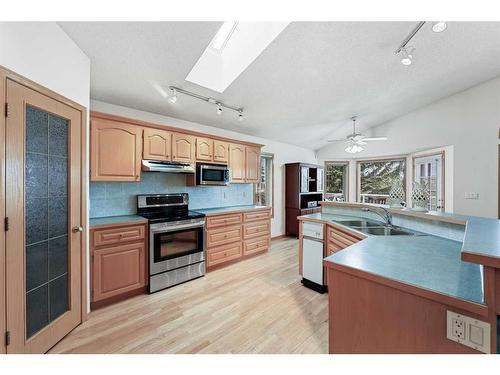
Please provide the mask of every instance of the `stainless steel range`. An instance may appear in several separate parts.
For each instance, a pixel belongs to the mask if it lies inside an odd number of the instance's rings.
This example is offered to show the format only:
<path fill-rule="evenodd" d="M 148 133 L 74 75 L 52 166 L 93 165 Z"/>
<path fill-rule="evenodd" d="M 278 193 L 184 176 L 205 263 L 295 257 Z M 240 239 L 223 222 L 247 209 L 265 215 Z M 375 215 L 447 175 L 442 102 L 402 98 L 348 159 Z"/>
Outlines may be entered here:
<path fill-rule="evenodd" d="M 205 275 L 204 236 L 205 215 L 200 213 L 188 210 L 188 193 L 178 194 L 137 195 L 137 213 L 149 220 L 149 291 L 152 293 L 192 279 Z"/>

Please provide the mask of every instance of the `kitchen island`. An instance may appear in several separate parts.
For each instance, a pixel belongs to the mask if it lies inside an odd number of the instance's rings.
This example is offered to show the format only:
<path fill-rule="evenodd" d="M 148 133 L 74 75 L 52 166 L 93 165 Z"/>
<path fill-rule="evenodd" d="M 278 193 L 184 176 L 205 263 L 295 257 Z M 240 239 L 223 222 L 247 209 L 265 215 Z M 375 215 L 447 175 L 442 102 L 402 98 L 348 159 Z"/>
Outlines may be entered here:
<path fill-rule="evenodd" d="M 348 225 L 361 219 L 381 222 L 379 217 L 372 212 L 361 211 L 376 206 L 347 203 L 322 202 L 322 213 L 299 217 L 300 223 L 309 222 L 322 223 L 325 229 L 325 256 L 324 263 L 329 295 L 329 353 L 463 353 L 496 352 L 498 303 L 500 288 L 496 287 L 500 279 L 498 272 L 495 268 L 495 250 L 500 244 L 494 240 L 499 234 L 497 220 L 436 213 L 427 214 L 389 209 L 394 223 L 402 229 L 411 231 L 410 235 L 397 235 L 383 236 L 370 234 L 370 228 L 354 228 Z M 447 338 L 447 310 L 490 324 L 490 334 L 479 341 L 474 332 L 471 337 L 482 344 L 465 346 Z M 330 243 L 328 234 L 331 229 L 361 239 L 351 245 L 326 251 Z M 482 261 L 473 264 L 474 258 Z"/>

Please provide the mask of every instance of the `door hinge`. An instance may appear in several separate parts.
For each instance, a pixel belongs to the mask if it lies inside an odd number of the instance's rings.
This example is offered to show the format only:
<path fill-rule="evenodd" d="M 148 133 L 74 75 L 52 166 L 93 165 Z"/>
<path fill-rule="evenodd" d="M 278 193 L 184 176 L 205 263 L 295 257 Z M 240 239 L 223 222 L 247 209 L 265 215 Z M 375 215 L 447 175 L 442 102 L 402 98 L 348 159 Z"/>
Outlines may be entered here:
<path fill-rule="evenodd" d="M 5 231 L 8 231 L 9 229 L 9 218 L 7 217 L 5 217 L 4 222 L 4 227 Z"/>
<path fill-rule="evenodd" d="M 10 335 L 11 337 L 10 331 L 7 331 L 5 334 L 5 345 L 8 346 L 10 345 Z"/>
<path fill-rule="evenodd" d="M 9 118 L 9 105 L 6 101 L 5 106 L 5 110 L 4 108 L 5 114 L 6 119 L 8 116 Z"/>

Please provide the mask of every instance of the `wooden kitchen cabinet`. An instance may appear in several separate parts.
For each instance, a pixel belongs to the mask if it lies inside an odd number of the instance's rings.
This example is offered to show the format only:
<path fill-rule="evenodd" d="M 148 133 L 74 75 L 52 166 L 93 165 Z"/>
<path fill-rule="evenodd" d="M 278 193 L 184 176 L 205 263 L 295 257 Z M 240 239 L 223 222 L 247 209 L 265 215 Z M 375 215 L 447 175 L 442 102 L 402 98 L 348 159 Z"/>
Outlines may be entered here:
<path fill-rule="evenodd" d="M 172 140 L 172 160 L 174 161 L 191 163 L 195 161 L 196 137 L 191 135 L 179 133 L 173 133 Z"/>
<path fill-rule="evenodd" d="M 207 240 L 207 271 L 227 265 L 246 258 L 246 257 L 267 251 L 269 249 L 271 237 L 271 212 L 269 208 L 263 209 L 253 209 L 242 212 L 237 212 L 213 214 L 207 216 L 206 236 Z"/>
<path fill-rule="evenodd" d="M 260 149 L 258 148 L 246 146 L 245 149 L 245 170 L 246 176 L 245 181 L 249 183 L 255 183 L 259 182 L 260 167 Z"/>
<path fill-rule="evenodd" d="M 222 141 L 218 140 L 214 140 L 213 145 L 214 149 L 213 154 L 213 162 L 218 163 L 228 164 L 229 160 L 229 143 L 227 142 Z"/>
<path fill-rule="evenodd" d="M 91 181 L 139 181 L 140 179 L 142 148 L 142 128 L 125 123 L 104 119 L 96 118 L 91 120 L 90 153 L 90 177 Z"/>
<path fill-rule="evenodd" d="M 147 284 L 147 248 L 146 223 L 132 225 L 125 223 L 121 225 L 102 225 L 96 228 L 91 228 L 91 307 L 96 308 L 126 298 L 130 295 L 144 292 Z"/>
<path fill-rule="evenodd" d="M 196 137 L 196 160 L 199 161 L 203 161 L 212 162 L 214 157 L 213 150 L 214 142 L 212 139 L 203 137 Z"/>
<path fill-rule="evenodd" d="M 143 159 L 150 160 L 170 161 L 172 158 L 171 150 L 172 140 L 172 134 L 169 132 L 157 129 L 145 128 L 143 132 Z"/>
<path fill-rule="evenodd" d="M 241 183 L 245 182 L 246 173 L 245 172 L 245 146 L 240 144 L 230 144 L 229 163 L 231 178 L 231 183 Z"/>

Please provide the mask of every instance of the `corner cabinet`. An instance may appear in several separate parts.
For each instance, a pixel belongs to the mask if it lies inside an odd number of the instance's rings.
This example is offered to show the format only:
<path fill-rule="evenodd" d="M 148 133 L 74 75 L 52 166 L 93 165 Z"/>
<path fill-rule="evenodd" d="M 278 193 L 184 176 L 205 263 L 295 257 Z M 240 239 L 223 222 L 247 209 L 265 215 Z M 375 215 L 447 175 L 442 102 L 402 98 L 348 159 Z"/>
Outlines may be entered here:
<path fill-rule="evenodd" d="M 96 118 L 91 120 L 91 135 L 90 148 L 91 170 L 90 177 L 91 181 L 139 181 L 140 177 L 142 148 L 142 128 L 134 125 Z"/>
<path fill-rule="evenodd" d="M 172 160 L 174 161 L 191 163 L 195 161 L 196 136 L 179 133 L 174 133 L 172 140 Z"/>
<path fill-rule="evenodd" d="M 171 148 L 172 140 L 172 135 L 170 132 L 164 131 L 157 129 L 145 128 L 143 134 L 143 158 L 149 160 L 155 160 L 170 161 L 172 158 Z"/>

